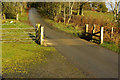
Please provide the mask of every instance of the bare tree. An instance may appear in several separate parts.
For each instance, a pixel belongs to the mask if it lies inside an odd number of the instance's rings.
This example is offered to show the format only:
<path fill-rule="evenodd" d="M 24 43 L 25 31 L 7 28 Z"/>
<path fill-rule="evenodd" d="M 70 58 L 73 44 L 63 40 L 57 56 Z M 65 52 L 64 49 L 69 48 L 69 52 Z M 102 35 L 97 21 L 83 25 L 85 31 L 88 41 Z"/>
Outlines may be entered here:
<path fill-rule="evenodd" d="M 120 1 L 118 2 L 116 1 L 115 3 L 111 2 L 110 1 L 110 5 L 112 9 L 114 16 L 115 19 L 114 19 L 117 23 L 118 19 L 119 7 Z"/>
<path fill-rule="evenodd" d="M 77 15 L 82 15 L 83 17 L 83 9 L 84 5 L 88 2 L 78 2 L 77 7 L 78 5 L 78 10 Z"/>
<path fill-rule="evenodd" d="M 64 24 L 66 20 L 66 7 L 64 3 Z"/>
<path fill-rule="evenodd" d="M 74 2 L 69 2 L 69 15 L 68 24 L 70 22 L 72 15 L 73 11 L 72 13 L 73 10 Z"/>

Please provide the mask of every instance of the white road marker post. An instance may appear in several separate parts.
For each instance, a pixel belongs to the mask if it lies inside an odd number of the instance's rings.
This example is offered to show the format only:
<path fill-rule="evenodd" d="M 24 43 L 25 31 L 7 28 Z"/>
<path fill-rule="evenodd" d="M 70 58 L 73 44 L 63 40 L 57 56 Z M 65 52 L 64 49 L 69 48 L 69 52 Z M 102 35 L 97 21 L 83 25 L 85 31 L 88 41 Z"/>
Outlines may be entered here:
<path fill-rule="evenodd" d="M 40 41 L 40 24 L 37 24 L 37 40 Z"/>
<path fill-rule="evenodd" d="M 100 42 L 102 45 L 103 41 L 103 33 L 104 27 L 101 27 L 100 32 Z"/>
<path fill-rule="evenodd" d="M 41 26 L 41 37 L 40 44 L 43 45 L 44 45 L 44 28 L 45 27 Z"/>
<path fill-rule="evenodd" d="M 88 30 L 88 24 L 86 24 L 85 27 L 85 36 L 87 36 Z"/>
<path fill-rule="evenodd" d="M 111 34 L 111 38 L 113 38 L 113 34 L 114 28 L 112 26 Z"/>
<path fill-rule="evenodd" d="M 19 14 L 17 12 L 16 18 L 17 22 L 19 20 L 18 17 L 19 19 Z"/>

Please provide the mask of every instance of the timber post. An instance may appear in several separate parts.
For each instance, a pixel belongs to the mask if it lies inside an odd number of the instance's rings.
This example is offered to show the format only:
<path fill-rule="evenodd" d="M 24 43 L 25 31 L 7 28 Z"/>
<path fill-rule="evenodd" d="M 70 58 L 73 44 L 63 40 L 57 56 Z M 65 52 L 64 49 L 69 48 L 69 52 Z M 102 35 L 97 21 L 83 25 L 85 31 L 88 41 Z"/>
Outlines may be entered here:
<path fill-rule="evenodd" d="M 44 28 L 45 27 L 41 26 L 41 37 L 40 44 L 43 45 L 44 45 Z"/>
<path fill-rule="evenodd" d="M 87 34 L 88 32 L 88 24 L 85 24 L 85 33 L 86 35 L 84 36 L 87 36 L 86 32 Z"/>
<path fill-rule="evenodd" d="M 112 26 L 111 34 L 111 38 L 113 38 L 113 34 L 114 28 Z"/>
<path fill-rule="evenodd" d="M 96 25 L 94 23 L 92 33 L 92 40 L 94 37 L 95 29 Z"/>
<path fill-rule="evenodd" d="M 104 27 L 101 27 L 100 30 L 100 44 L 104 43 L 103 42 L 103 33 Z"/>

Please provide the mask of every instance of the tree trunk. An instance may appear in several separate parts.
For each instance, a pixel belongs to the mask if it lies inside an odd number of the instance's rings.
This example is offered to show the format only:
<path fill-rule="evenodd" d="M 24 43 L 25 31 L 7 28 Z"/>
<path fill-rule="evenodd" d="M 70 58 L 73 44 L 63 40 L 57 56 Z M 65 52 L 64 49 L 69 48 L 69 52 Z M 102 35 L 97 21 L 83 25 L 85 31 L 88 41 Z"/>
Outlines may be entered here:
<path fill-rule="evenodd" d="M 84 16 L 83 15 L 83 7 L 86 2 L 85 2 L 81 4 L 80 7 L 80 15 Z"/>
<path fill-rule="evenodd" d="M 64 7 L 64 24 L 65 22 L 66 18 L 65 9 L 65 5 Z"/>
<path fill-rule="evenodd" d="M 3 15 L 3 19 L 6 19 L 6 15 L 4 13 Z"/>
<path fill-rule="evenodd" d="M 70 18 L 70 14 L 71 12 L 70 7 L 71 3 L 69 1 L 69 16 Z"/>
<path fill-rule="evenodd" d="M 59 9 L 59 15 L 61 15 L 61 4 L 60 2 Z"/>
<path fill-rule="evenodd" d="M 23 8 L 27 8 L 27 3 L 25 2 L 23 2 Z M 29 7 L 30 9 L 30 6 Z"/>
<path fill-rule="evenodd" d="M 83 5 L 81 5 L 80 8 L 80 15 L 84 16 L 83 15 Z"/>
<path fill-rule="evenodd" d="M 77 15 L 80 15 L 80 3 L 78 1 L 77 6 Z"/>
<path fill-rule="evenodd" d="M 22 16 L 23 7 L 21 5 L 21 14 Z"/>
<path fill-rule="evenodd" d="M 116 19 L 118 22 L 118 18 L 119 8 L 119 1 L 116 8 Z"/>
<path fill-rule="evenodd" d="M 70 22 L 71 16 L 71 5 L 70 7 L 71 3 L 69 1 L 69 15 L 68 24 Z"/>
<path fill-rule="evenodd" d="M 119 6 L 120 0 L 119 2 L 115 2 L 115 9 L 114 7 L 112 3 L 112 2 L 110 3 L 112 10 L 113 8 L 114 19 L 113 20 L 117 22 L 118 22 L 118 16 L 119 10 Z"/>
<path fill-rule="evenodd" d="M 16 15 L 16 19 L 18 22 L 19 18 L 19 14 Z"/>
<path fill-rule="evenodd" d="M 70 22 L 72 15 L 73 12 L 72 11 L 74 5 L 74 1 L 71 7 L 70 5 L 70 1 L 69 3 L 69 15 L 68 24 Z"/>
<path fill-rule="evenodd" d="M 78 8 L 77 15 L 80 15 L 80 10 Z"/>

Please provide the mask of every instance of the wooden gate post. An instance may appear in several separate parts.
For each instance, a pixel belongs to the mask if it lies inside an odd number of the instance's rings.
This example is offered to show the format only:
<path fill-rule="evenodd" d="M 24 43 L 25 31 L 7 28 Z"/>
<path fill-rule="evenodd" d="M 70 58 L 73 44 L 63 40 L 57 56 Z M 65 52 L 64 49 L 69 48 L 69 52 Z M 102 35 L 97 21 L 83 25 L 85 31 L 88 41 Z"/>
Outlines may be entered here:
<path fill-rule="evenodd" d="M 101 27 L 100 32 L 100 42 L 102 45 L 103 41 L 103 33 L 104 27 Z"/>
<path fill-rule="evenodd" d="M 44 27 L 42 25 L 41 30 L 41 37 L 40 44 L 43 45 L 44 45 Z"/>
<path fill-rule="evenodd" d="M 88 24 L 85 24 L 85 36 L 87 36 L 86 32 L 87 34 L 88 32 Z"/>
<path fill-rule="evenodd" d="M 92 33 L 92 40 L 94 37 L 95 29 L 96 25 L 94 23 Z"/>
<path fill-rule="evenodd" d="M 37 40 L 38 34 L 38 24 L 35 25 L 35 26 L 36 38 Z"/>
<path fill-rule="evenodd" d="M 96 25 L 94 23 L 93 28 L 93 35 L 95 33 L 95 29 Z"/>
<path fill-rule="evenodd" d="M 36 30 L 38 26 L 37 27 L 38 24 L 36 24 L 35 27 Z"/>
<path fill-rule="evenodd" d="M 36 38 L 39 42 L 40 38 L 40 24 L 36 24 Z"/>
<path fill-rule="evenodd" d="M 113 38 L 113 30 L 114 28 L 112 26 L 111 34 L 111 38 Z"/>
<path fill-rule="evenodd" d="M 19 20 L 18 17 L 19 19 L 19 14 L 17 12 L 16 18 L 17 22 Z"/>

